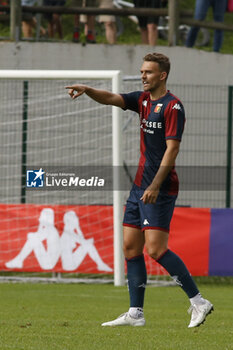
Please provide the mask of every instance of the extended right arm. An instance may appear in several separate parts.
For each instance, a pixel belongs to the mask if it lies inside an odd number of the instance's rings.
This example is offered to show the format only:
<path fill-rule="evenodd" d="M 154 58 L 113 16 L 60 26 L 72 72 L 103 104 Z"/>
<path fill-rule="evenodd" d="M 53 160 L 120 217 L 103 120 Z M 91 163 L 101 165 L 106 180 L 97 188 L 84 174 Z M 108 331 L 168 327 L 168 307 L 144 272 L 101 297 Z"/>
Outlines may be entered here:
<path fill-rule="evenodd" d="M 113 93 L 105 90 L 101 90 L 90 87 L 86 85 L 80 85 L 82 84 L 78 85 L 67 86 L 66 89 L 69 89 L 68 93 L 72 99 L 74 99 L 80 96 L 84 93 L 90 97 L 92 99 L 101 104 L 112 105 L 122 108 L 126 107 L 125 106 L 125 103 L 123 97 L 119 94 Z"/>

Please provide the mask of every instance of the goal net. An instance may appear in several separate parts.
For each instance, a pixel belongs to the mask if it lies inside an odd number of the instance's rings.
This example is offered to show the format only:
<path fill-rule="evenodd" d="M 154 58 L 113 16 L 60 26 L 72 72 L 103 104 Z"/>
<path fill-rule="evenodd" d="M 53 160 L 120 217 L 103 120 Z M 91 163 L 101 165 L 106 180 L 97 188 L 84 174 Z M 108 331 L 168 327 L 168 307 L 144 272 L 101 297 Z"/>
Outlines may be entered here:
<path fill-rule="evenodd" d="M 120 71 L 27 71 L 0 71 L 1 158 L 0 179 L 0 191 L 1 197 L 0 212 L 2 225 L 0 231 L 0 269 L 5 273 L 40 273 L 68 273 L 77 276 L 81 274 L 113 276 L 115 285 L 123 285 L 125 281 L 124 261 L 122 251 L 122 226 L 123 206 L 128 194 L 138 156 L 139 135 L 138 120 L 129 112 L 123 120 L 119 108 L 98 104 L 84 94 L 76 100 L 71 100 L 64 88 L 76 82 L 115 92 L 122 91 Z M 153 275 L 166 273 L 147 257 L 148 273 Z"/>

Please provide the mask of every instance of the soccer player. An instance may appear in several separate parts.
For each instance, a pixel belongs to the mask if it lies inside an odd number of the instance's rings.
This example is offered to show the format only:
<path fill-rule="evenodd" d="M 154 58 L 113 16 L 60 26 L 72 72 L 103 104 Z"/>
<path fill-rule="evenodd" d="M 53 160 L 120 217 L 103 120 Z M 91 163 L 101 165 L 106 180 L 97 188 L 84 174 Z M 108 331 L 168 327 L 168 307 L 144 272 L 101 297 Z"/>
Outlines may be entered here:
<path fill-rule="evenodd" d="M 189 328 L 196 327 L 203 323 L 208 315 L 213 309 L 213 305 L 207 300 L 202 297 L 194 281 L 182 260 L 168 248 L 169 228 L 178 192 L 178 178 L 174 167 L 176 158 L 178 154 L 185 121 L 185 115 L 184 108 L 180 100 L 167 90 L 166 83 L 170 69 L 170 63 L 169 58 L 162 54 L 154 53 L 145 55 L 141 70 L 141 77 L 144 91 L 138 91 L 125 94 L 117 94 L 102 90 L 95 89 L 85 85 L 78 85 L 68 86 L 70 97 L 75 99 L 84 93 L 94 100 L 102 104 L 112 105 L 132 110 L 139 114 L 140 122 L 140 158 L 137 172 L 132 189 L 128 198 L 123 222 L 124 252 L 127 265 L 127 273 L 130 301 L 130 307 L 128 311 L 113 321 L 103 323 L 102 326 L 114 326 L 123 325 L 142 326 L 146 323 L 143 312 L 144 296 L 147 279 L 147 275 L 143 253 L 144 245 L 151 257 L 166 269 L 173 278 L 181 287 L 187 295 L 191 303 L 190 309 L 191 317 Z"/>

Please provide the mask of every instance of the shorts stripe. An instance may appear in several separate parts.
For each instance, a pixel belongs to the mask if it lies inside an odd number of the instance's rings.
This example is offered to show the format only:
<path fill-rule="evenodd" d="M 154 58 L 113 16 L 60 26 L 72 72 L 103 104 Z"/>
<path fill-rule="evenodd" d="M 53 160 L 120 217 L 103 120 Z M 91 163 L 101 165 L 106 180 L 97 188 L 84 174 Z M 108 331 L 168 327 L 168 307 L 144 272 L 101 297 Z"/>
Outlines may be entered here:
<path fill-rule="evenodd" d="M 141 231 L 141 227 L 136 225 L 131 224 L 123 223 L 123 227 L 124 226 L 140 229 Z"/>
<path fill-rule="evenodd" d="M 123 225 L 131 227 L 139 228 L 143 231 L 151 229 L 152 230 L 160 230 L 169 233 L 170 223 L 172 216 L 177 196 L 170 196 L 165 193 L 160 192 L 158 196 L 155 204 L 144 204 L 141 200 L 144 190 L 140 188 L 134 184 L 132 188 L 128 199 L 126 205 L 123 222 Z"/>
<path fill-rule="evenodd" d="M 156 227 L 150 226 L 152 227 L 144 227 L 143 226 L 142 231 L 149 230 L 158 230 L 169 233 L 169 229 L 164 228 L 160 227 Z"/>

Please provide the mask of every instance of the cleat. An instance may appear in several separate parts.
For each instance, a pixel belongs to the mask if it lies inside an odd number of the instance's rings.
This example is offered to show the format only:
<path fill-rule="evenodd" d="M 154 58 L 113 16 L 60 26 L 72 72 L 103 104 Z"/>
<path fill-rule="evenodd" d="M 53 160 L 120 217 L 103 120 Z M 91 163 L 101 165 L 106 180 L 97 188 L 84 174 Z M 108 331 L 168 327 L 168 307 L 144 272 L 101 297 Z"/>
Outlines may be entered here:
<path fill-rule="evenodd" d="M 88 33 L 88 35 L 86 37 L 86 42 L 92 44 L 96 44 L 96 41 L 93 34 L 92 33 Z"/>
<path fill-rule="evenodd" d="M 78 31 L 75 31 L 73 34 L 73 42 L 78 43 L 80 38 L 80 35 Z"/>
<path fill-rule="evenodd" d="M 145 318 L 143 317 L 138 318 L 134 318 L 128 314 L 130 313 L 128 312 L 125 313 L 121 315 L 116 319 L 115 320 L 103 323 L 102 322 L 102 326 L 112 326 L 110 327 L 119 326 L 144 326 L 145 324 Z"/>
<path fill-rule="evenodd" d="M 188 328 L 198 327 L 199 326 L 205 322 L 207 316 L 214 310 L 213 305 L 209 301 L 205 299 L 205 302 L 206 303 L 197 305 L 198 304 L 191 305 L 188 311 L 188 313 L 191 313 L 191 320 L 189 325 Z"/>

